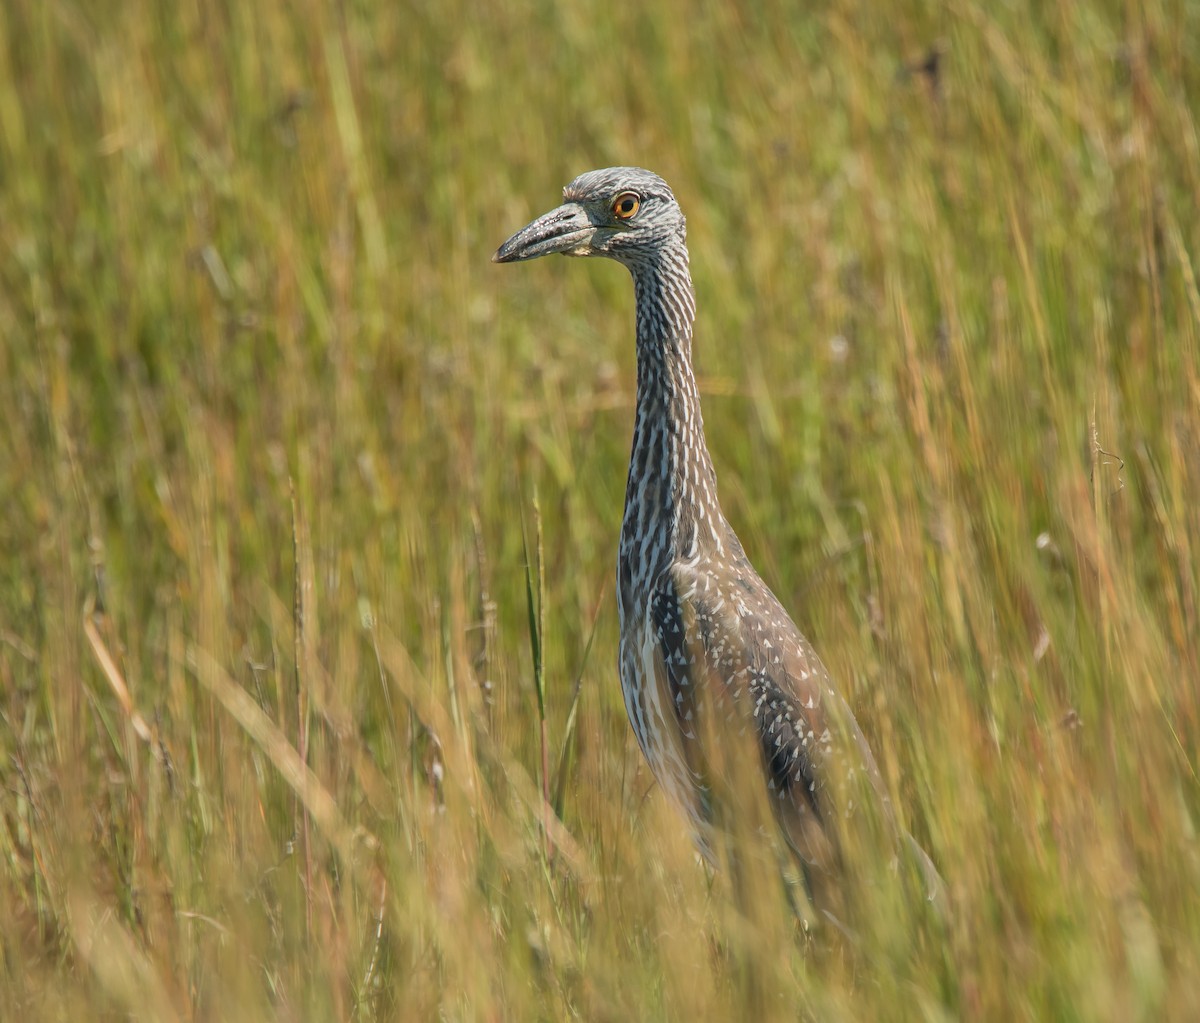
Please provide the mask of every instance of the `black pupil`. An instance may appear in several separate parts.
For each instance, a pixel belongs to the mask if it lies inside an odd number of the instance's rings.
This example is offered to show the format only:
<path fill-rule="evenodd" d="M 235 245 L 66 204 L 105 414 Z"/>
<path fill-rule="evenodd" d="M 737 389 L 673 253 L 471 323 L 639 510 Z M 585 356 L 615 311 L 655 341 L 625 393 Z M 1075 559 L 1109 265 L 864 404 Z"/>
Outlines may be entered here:
<path fill-rule="evenodd" d="M 628 214 L 632 212 L 634 207 L 634 201 L 632 197 L 627 197 L 621 201 L 620 207 L 622 212 Z"/>

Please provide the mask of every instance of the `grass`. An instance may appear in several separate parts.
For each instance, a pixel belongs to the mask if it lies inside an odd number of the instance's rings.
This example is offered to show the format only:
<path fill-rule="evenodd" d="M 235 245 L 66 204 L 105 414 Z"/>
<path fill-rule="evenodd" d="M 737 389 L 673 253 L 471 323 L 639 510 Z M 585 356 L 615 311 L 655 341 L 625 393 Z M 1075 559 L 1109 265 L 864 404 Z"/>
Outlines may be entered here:
<path fill-rule="evenodd" d="M 560 5 L 77 2 L 14 0 L 0 8 L 0 926 L 0 1001 L 16 1019 L 938 1019 L 1188 1020 L 1200 1017 L 1200 341 L 1197 8 L 1188 2 L 898 5 L 888 18 L 863 4 Z M 637 753 L 618 692 L 612 574 L 633 405 L 632 289 L 619 267 L 558 261 L 495 268 L 488 256 L 580 170 L 629 161 L 668 178 L 688 213 L 699 310 L 697 364 L 724 506 L 752 557 L 843 684 L 906 819 L 948 878 L 955 909 L 946 925 L 921 917 L 887 884 L 863 893 L 860 944 L 853 950 L 800 936 L 774 885 L 705 872 Z"/>

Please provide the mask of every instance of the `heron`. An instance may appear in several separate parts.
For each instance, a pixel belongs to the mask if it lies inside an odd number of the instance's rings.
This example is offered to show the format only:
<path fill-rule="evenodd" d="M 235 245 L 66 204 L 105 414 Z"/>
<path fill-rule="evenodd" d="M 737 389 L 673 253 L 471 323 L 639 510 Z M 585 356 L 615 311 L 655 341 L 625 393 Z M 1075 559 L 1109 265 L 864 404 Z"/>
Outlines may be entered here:
<path fill-rule="evenodd" d="M 658 783 L 688 819 L 700 850 L 714 863 L 713 742 L 737 746 L 733 735 L 749 735 L 779 828 L 801 866 L 816 910 L 834 918 L 841 861 L 838 819 L 854 812 L 854 801 L 865 789 L 890 831 L 914 852 L 930 900 L 941 885 L 932 861 L 897 824 L 876 760 L 848 705 L 818 655 L 751 564 L 721 508 L 692 361 L 695 306 L 684 215 L 670 187 L 660 176 L 641 168 L 615 167 L 582 173 L 563 189 L 563 203 L 513 234 L 492 256 L 496 263 L 514 263 L 553 254 L 614 259 L 630 270 L 635 292 L 637 372 L 634 428 L 618 554 L 619 673 L 625 706 L 640 749 Z"/>

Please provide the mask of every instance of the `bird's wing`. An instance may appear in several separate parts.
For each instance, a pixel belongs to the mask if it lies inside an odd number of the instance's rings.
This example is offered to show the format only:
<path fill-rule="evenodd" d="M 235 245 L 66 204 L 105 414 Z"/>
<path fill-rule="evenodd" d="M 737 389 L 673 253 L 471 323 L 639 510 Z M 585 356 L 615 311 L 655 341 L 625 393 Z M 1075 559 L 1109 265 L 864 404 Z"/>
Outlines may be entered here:
<path fill-rule="evenodd" d="M 701 570 L 678 565 L 658 583 L 649 611 L 658 651 L 657 684 L 674 711 L 687 763 L 698 784 L 710 769 L 699 738 L 699 692 L 727 717 L 737 716 L 755 735 L 776 815 L 795 851 L 812 866 L 831 866 L 836 856 L 823 824 L 826 817 L 854 797 L 848 785 L 863 771 L 881 799 L 886 800 L 872 755 L 846 704 L 835 690 L 824 665 L 746 561 L 740 570 L 720 579 Z"/>

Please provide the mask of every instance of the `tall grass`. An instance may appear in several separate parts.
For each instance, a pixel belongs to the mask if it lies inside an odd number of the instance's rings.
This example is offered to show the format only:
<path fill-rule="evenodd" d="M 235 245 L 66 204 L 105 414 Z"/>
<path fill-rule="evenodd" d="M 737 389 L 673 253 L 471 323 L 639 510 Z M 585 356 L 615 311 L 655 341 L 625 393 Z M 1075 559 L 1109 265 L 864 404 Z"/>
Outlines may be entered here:
<path fill-rule="evenodd" d="M 797 4 L 361 4 L 9 1 L 0 8 L 0 1010 L 3 1019 L 1178 1019 L 1200 1018 L 1200 289 L 1199 7 L 1181 0 L 1083 4 Z M 555 260 L 512 271 L 488 256 L 580 170 L 616 163 L 646 164 L 670 179 L 688 215 L 699 310 L 696 360 L 724 506 L 750 553 L 840 681 L 879 758 L 901 814 L 946 875 L 954 909 L 945 922 L 920 914 L 887 884 L 865 891 L 856 947 L 801 933 L 776 880 L 707 872 L 639 758 L 618 693 L 612 575 L 634 398 L 631 288 L 619 267 Z"/>

